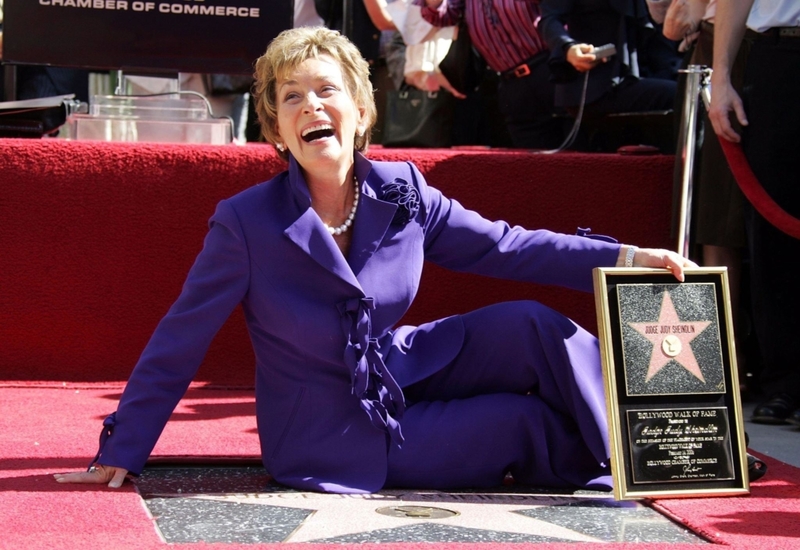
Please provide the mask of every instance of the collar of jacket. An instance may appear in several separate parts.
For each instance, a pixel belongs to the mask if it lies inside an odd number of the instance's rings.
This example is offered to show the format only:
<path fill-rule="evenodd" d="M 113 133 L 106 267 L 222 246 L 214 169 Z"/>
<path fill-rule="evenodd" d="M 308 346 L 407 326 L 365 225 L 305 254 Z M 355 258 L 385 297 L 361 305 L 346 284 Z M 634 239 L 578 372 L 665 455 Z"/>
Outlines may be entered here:
<path fill-rule="evenodd" d="M 310 192 L 299 165 L 290 155 L 288 177 L 290 186 L 299 210 L 299 218 L 285 230 L 285 234 L 319 264 L 356 287 L 361 288 L 356 278 L 377 250 L 390 227 L 395 213 L 398 208 L 397 204 L 385 201 L 378 198 L 385 176 L 378 173 L 373 169 L 373 163 L 356 151 L 355 156 L 355 173 L 359 183 L 361 196 L 353 229 L 350 252 L 346 259 L 316 213 L 311 207 Z"/>
<path fill-rule="evenodd" d="M 289 182 L 295 197 L 301 210 L 311 207 L 311 198 L 307 183 L 304 178 L 303 173 L 299 164 L 293 156 L 289 153 Z M 367 195 L 374 199 L 377 195 L 372 185 L 363 185 L 368 182 L 369 178 L 373 171 L 373 163 L 357 151 L 354 154 L 354 172 L 359 183 L 362 196 Z"/>

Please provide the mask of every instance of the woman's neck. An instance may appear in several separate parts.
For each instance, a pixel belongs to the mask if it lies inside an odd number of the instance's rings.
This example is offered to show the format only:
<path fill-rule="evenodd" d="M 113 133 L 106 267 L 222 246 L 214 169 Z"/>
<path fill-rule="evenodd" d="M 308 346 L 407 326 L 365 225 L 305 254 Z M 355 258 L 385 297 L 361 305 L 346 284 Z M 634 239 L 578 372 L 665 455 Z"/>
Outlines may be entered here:
<path fill-rule="evenodd" d="M 311 199 L 311 205 L 331 233 L 337 235 L 347 232 L 352 225 L 357 206 L 358 196 L 352 168 L 340 175 L 328 176 L 324 178 L 311 178 L 307 182 Z"/>

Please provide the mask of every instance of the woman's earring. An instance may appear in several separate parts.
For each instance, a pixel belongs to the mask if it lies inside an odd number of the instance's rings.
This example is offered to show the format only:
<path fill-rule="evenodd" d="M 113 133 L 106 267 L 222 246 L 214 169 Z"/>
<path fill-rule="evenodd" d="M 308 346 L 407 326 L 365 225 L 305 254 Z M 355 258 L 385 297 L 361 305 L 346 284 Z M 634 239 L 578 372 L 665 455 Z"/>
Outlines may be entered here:
<path fill-rule="evenodd" d="M 277 143 L 275 146 L 277 150 L 281 152 L 285 151 L 285 147 L 284 144 L 280 143 Z"/>

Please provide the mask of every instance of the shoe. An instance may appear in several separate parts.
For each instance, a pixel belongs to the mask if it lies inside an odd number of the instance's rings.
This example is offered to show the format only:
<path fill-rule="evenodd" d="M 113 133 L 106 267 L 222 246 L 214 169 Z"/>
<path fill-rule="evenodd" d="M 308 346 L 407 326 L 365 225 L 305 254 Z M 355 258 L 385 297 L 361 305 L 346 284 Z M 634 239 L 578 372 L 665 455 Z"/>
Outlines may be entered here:
<path fill-rule="evenodd" d="M 765 424 L 785 424 L 788 418 L 798 407 L 798 403 L 788 394 L 783 393 L 774 395 L 768 400 L 759 404 L 754 410 L 751 419 L 753 422 Z"/>
<path fill-rule="evenodd" d="M 767 472 L 767 465 L 763 461 L 748 453 L 747 455 L 748 469 L 749 481 L 753 482 L 763 477 Z"/>
<path fill-rule="evenodd" d="M 785 420 L 789 423 L 798 426 L 800 426 L 800 408 L 798 408 L 793 411 L 793 413 Z"/>

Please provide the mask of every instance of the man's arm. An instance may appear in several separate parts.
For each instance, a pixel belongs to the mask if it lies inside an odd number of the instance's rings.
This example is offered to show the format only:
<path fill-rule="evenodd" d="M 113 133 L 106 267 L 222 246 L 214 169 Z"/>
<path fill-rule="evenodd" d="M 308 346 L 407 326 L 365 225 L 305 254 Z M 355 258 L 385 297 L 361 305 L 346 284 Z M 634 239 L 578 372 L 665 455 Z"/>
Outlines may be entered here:
<path fill-rule="evenodd" d="M 716 11 L 714 29 L 714 50 L 711 81 L 711 99 L 709 115 L 716 134 L 732 142 L 740 142 L 740 137 L 731 126 L 729 114 L 732 110 L 740 123 L 745 127 L 748 123 L 742 101 L 732 86 L 730 76 L 732 66 L 745 32 L 747 18 L 755 0 L 718 0 Z"/>
<path fill-rule="evenodd" d="M 663 23 L 663 35 L 670 40 L 681 41 L 689 35 L 697 31 L 707 8 L 708 0 L 673 0 L 670 5 L 666 13 Z"/>
<path fill-rule="evenodd" d="M 542 0 L 540 5 L 541 17 L 537 25 L 537 29 L 551 52 L 551 61 L 557 64 L 565 60 L 575 69 L 580 72 L 589 71 L 601 62 L 593 53 L 593 47 L 600 44 L 590 44 L 577 42 L 569 33 L 567 22 L 568 18 L 576 9 L 575 0 Z"/>
<path fill-rule="evenodd" d="M 387 30 L 398 30 L 388 11 L 386 6 L 387 4 L 386 0 L 363 0 L 368 15 L 373 24 L 378 29 L 382 31 Z"/>
<path fill-rule="evenodd" d="M 443 27 L 457 25 L 464 14 L 465 8 L 465 0 L 413 0 L 413 3 L 420 6 L 423 19 L 432 25 L 438 27 Z"/>

